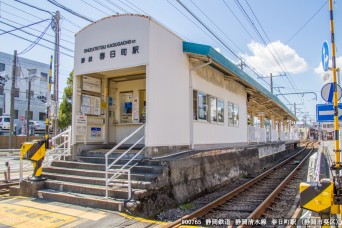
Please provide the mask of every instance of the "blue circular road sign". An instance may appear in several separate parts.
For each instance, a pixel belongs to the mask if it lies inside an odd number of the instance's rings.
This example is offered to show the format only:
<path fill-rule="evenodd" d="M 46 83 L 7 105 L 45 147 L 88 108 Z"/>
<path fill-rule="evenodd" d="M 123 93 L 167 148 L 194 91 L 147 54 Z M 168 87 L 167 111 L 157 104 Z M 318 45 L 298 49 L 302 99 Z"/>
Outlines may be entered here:
<path fill-rule="evenodd" d="M 333 102 L 334 88 L 334 83 L 329 83 L 325 85 L 324 85 L 321 91 L 321 95 L 324 101 L 331 103 Z M 337 98 L 338 100 L 341 99 L 342 94 L 342 90 L 340 86 L 337 84 L 336 83 L 337 87 Z"/>
<path fill-rule="evenodd" d="M 324 71 L 328 71 L 329 67 L 329 46 L 327 41 L 324 41 L 322 47 L 322 64 Z"/>

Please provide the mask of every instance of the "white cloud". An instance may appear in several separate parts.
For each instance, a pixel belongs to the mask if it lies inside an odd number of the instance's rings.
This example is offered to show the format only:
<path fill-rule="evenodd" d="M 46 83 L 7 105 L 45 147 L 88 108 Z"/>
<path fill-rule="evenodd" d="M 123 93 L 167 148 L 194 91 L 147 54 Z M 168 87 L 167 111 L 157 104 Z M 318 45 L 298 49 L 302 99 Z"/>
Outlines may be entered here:
<path fill-rule="evenodd" d="M 332 71 L 330 71 L 330 70 L 326 72 L 324 71 L 322 66 L 322 62 L 320 62 L 319 66 L 314 69 L 314 72 L 322 77 L 322 79 L 324 83 L 328 83 L 333 81 L 332 78 Z M 342 56 L 336 58 L 336 68 L 340 68 L 340 73 L 341 75 L 342 67 Z M 332 60 L 330 59 L 329 63 L 329 67 L 333 66 L 332 65 Z"/>
<path fill-rule="evenodd" d="M 266 46 L 256 42 L 252 41 L 248 46 L 252 53 L 252 55 L 244 54 L 241 55 L 244 60 L 250 65 L 257 69 L 257 70 L 266 74 L 274 73 L 282 73 L 282 71 L 278 64 L 274 58 L 273 55 L 278 59 L 278 61 L 283 69 L 289 73 L 297 74 L 306 71 L 308 66 L 305 60 L 297 54 L 295 50 L 284 44 L 279 41 L 272 42 Z M 274 49 L 278 53 L 276 54 L 274 53 Z M 286 69 L 282 66 L 284 65 Z M 280 57 L 281 61 L 279 61 Z"/>

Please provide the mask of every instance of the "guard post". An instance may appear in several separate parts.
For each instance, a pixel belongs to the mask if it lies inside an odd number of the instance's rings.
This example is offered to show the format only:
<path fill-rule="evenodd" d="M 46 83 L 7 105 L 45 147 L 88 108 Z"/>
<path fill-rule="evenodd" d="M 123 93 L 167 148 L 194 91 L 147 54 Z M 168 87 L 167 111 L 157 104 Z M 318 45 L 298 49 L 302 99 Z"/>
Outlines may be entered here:
<path fill-rule="evenodd" d="M 41 140 L 37 140 L 30 142 L 24 142 L 21 147 L 20 152 L 20 159 L 26 159 L 31 161 L 33 165 L 33 169 L 34 168 L 32 177 L 28 179 L 35 181 L 39 181 L 44 180 L 46 179 L 42 177 L 42 166 L 43 160 L 45 156 L 46 146 L 46 141 L 47 140 L 43 139 Z"/>

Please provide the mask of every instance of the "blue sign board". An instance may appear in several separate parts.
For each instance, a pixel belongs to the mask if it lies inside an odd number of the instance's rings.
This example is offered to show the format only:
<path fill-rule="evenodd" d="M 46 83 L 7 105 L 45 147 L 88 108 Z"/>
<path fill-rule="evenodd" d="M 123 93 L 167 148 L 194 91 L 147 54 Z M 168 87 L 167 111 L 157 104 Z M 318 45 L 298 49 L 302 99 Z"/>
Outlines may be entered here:
<path fill-rule="evenodd" d="M 333 122 L 334 120 L 334 106 L 331 104 L 317 104 L 316 107 L 316 118 L 317 122 Z M 338 120 L 341 121 L 342 121 L 342 103 L 339 103 L 338 106 Z"/>
<path fill-rule="evenodd" d="M 328 71 L 329 67 L 329 48 L 327 40 L 326 42 L 325 40 L 322 46 L 322 64 L 324 71 Z"/>
<path fill-rule="evenodd" d="M 333 102 L 334 88 L 334 83 L 329 83 L 323 86 L 321 91 L 321 95 L 324 101 L 331 103 Z M 337 89 L 337 100 L 339 100 L 340 99 L 342 94 L 342 90 L 340 86 L 337 84 L 336 83 Z"/>

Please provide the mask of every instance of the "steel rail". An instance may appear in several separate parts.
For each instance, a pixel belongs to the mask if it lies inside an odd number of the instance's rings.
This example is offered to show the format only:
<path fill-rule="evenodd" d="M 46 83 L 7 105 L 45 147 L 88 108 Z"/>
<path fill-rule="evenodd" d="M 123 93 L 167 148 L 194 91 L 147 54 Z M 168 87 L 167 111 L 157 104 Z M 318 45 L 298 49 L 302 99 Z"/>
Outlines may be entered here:
<path fill-rule="evenodd" d="M 214 208 L 228 201 L 240 193 L 261 180 L 270 174 L 275 170 L 283 166 L 289 161 L 305 150 L 306 150 L 309 144 L 315 142 L 308 142 L 305 147 L 293 155 L 277 165 L 273 167 L 244 184 L 212 202 L 212 203 L 206 205 L 194 212 L 188 215 L 186 215 L 179 219 L 171 223 L 165 225 L 164 227 L 170 228 L 173 227 L 180 227 L 183 220 L 199 218 L 203 216 L 213 209 Z M 310 151 L 309 155 L 312 152 Z"/>
<path fill-rule="evenodd" d="M 19 185 L 19 182 L 17 181 L 15 182 L 5 183 L 1 183 L 0 186 L 0 195 L 6 194 L 9 193 L 9 187 L 12 186 Z"/>
<path fill-rule="evenodd" d="M 274 200 L 279 194 L 286 186 L 291 180 L 295 175 L 297 173 L 298 169 L 302 167 L 306 161 L 311 155 L 311 154 L 314 150 L 314 143 L 313 143 L 311 151 L 308 154 L 296 167 L 281 183 L 262 203 L 254 210 L 248 218 L 249 219 L 256 219 L 260 217 L 271 204 Z M 248 226 L 242 225 L 241 227 L 250 227 Z"/>

